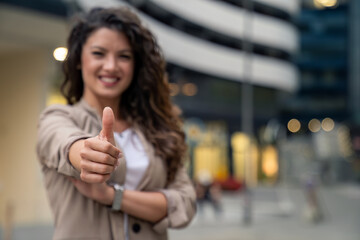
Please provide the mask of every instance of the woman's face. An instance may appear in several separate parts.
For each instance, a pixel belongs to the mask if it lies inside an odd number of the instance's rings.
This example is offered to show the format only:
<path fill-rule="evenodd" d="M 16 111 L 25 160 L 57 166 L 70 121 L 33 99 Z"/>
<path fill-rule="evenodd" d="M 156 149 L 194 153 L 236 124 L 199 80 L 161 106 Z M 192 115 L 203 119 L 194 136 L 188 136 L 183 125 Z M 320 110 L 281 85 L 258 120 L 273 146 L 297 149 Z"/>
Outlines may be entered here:
<path fill-rule="evenodd" d="M 94 103 L 94 101 L 112 100 L 117 101 L 119 100 L 121 95 L 128 87 L 132 81 L 134 68 L 134 58 L 132 50 L 127 38 L 123 33 L 107 28 L 103 27 L 94 31 L 88 38 L 83 46 L 81 57 L 81 67 L 84 84 L 84 93 L 83 97 L 90 103 Z"/>

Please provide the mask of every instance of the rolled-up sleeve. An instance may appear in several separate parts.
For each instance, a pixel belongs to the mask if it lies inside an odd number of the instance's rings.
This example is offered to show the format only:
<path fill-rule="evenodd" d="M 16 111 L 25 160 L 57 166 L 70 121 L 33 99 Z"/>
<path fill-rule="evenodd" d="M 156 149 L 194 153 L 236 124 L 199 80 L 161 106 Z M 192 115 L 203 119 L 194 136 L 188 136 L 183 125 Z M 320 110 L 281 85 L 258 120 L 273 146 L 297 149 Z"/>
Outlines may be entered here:
<path fill-rule="evenodd" d="M 154 225 L 154 230 L 159 233 L 163 233 L 168 228 L 181 228 L 186 226 L 190 223 L 194 216 L 196 212 L 196 194 L 193 185 L 188 176 L 184 167 L 179 169 L 177 173 L 174 181 L 165 189 L 159 190 L 166 196 L 168 208 L 167 212 L 167 216 L 159 222 Z"/>
<path fill-rule="evenodd" d="M 36 149 L 39 161 L 46 167 L 55 169 L 60 173 L 77 178 L 80 178 L 80 173 L 72 165 L 69 160 L 69 149 L 74 142 L 81 139 L 92 137 L 90 134 L 86 133 L 80 129 L 72 118 L 72 111 L 71 106 L 55 105 L 44 110 L 39 119 L 38 128 L 37 144 Z"/>

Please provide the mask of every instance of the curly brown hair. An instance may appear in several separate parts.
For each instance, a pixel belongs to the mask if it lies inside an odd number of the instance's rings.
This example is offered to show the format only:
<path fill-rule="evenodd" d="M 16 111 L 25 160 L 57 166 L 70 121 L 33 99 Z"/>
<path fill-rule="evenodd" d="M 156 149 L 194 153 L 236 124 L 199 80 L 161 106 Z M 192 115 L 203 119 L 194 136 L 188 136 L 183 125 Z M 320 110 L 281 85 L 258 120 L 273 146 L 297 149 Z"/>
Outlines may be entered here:
<path fill-rule="evenodd" d="M 147 28 L 143 26 L 137 15 L 127 8 L 109 8 L 107 9 L 97 8 L 78 18 L 72 29 L 68 38 L 68 55 L 63 64 L 63 69 L 65 77 L 61 90 L 67 101 L 71 105 L 77 102 L 82 98 L 84 87 L 80 66 L 82 48 L 90 34 L 100 28 L 104 27 L 124 33 L 127 37 L 134 53 L 135 61 L 134 75 L 131 84 L 122 95 L 119 107 L 121 113 L 124 118 L 134 126 L 139 128 L 144 134 L 148 141 L 153 145 L 156 154 L 166 162 L 167 166 L 167 177 L 169 183 L 173 180 L 177 171 L 183 164 L 186 152 L 185 135 L 181 128 L 179 116 L 172 111 L 173 106 L 170 99 L 170 94 L 168 84 L 165 78 L 165 61 L 163 56 L 154 36 Z"/>

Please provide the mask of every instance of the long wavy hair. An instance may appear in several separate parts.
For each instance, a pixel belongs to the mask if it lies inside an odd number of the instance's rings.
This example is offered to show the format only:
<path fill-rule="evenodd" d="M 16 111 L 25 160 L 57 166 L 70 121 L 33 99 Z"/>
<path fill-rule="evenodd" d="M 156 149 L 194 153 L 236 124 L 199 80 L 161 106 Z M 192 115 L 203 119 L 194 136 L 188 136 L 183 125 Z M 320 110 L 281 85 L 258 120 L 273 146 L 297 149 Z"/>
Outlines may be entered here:
<path fill-rule="evenodd" d="M 139 128 L 144 134 L 147 140 L 153 145 L 156 154 L 166 162 L 167 168 L 167 178 L 169 183 L 173 180 L 178 169 L 183 165 L 186 151 L 185 136 L 181 128 L 181 122 L 179 116 L 173 111 L 168 84 L 165 78 L 165 61 L 163 56 L 154 36 L 147 28 L 143 26 L 139 18 L 129 8 L 107 8 L 109 9 L 96 8 L 84 15 L 77 18 L 68 38 L 68 54 L 63 64 L 63 69 L 65 76 L 64 82 L 61 87 L 61 91 L 70 105 L 74 104 L 82 98 L 84 87 L 80 66 L 82 48 L 89 36 L 96 30 L 104 27 L 124 33 L 127 37 L 130 43 L 135 59 L 135 64 L 133 80 L 127 90 L 122 94 L 119 109 L 126 121 Z"/>

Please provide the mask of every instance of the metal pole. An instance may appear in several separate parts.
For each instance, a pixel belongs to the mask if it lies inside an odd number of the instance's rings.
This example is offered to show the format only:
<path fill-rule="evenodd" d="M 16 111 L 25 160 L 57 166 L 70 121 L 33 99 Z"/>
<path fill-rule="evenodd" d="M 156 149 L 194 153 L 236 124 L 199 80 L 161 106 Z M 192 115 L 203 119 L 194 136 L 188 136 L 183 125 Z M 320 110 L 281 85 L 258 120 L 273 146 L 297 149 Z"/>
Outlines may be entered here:
<path fill-rule="evenodd" d="M 247 154 L 244 154 L 244 196 L 243 223 L 247 225 L 252 223 L 252 206 L 253 198 L 252 193 L 250 187 L 250 178 L 252 161 L 251 156 L 251 149 L 253 133 L 253 87 L 251 83 L 252 73 L 252 54 L 253 50 L 252 37 L 252 20 L 253 4 L 252 0 L 244 0 L 244 26 L 243 49 L 244 55 L 242 97 L 242 112 L 241 117 L 242 121 L 242 130 L 250 139 L 250 143 L 247 150 Z"/>

